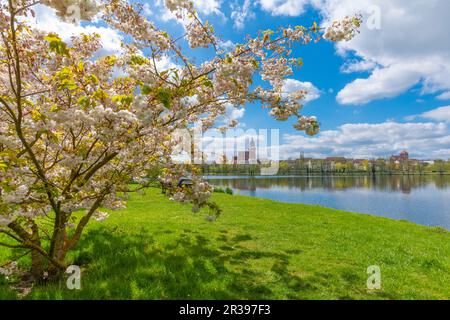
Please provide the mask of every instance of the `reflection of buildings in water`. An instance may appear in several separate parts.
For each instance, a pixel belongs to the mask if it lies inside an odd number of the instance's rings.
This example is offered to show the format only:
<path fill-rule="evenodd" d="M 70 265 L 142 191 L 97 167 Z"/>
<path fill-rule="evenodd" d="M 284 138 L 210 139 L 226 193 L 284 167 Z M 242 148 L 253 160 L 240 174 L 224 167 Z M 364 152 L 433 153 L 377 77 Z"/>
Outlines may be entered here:
<path fill-rule="evenodd" d="M 414 189 L 423 188 L 429 185 L 432 185 L 439 189 L 450 188 L 450 176 L 438 176 L 394 175 L 392 176 L 385 175 L 381 176 L 349 176 L 345 177 L 329 176 L 286 177 L 258 178 L 258 177 L 231 179 L 223 179 L 211 180 L 212 184 L 229 187 L 235 189 L 246 190 L 254 194 L 257 189 L 269 189 L 273 187 L 281 187 L 294 190 L 305 191 L 317 189 L 332 190 L 361 189 L 371 189 L 383 191 L 390 191 L 401 192 L 405 194 L 410 194 Z"/>
<path fill-rule="evenodd" d="M 414 184 L 411 180 L 409 176 L 405 177 L 402 178 L 405 178 L 401 180 L 401 183 L 400 188 L 403 194 L 410 194 L 412 190 L 412 188 Z"/>

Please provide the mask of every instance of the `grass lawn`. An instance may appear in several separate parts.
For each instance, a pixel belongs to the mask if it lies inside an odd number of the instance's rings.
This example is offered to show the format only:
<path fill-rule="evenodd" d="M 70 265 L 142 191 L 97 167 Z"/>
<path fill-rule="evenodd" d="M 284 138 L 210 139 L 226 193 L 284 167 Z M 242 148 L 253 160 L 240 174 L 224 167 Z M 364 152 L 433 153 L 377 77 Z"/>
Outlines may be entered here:
<path fill-rule="evenodd" d="M 171 202 L 162 196 L 158 190 L 150 189 L 143 195 L 134 195 L 127 208 L 113 213 L 106 222 L 92 222 L 82 241 L 71 257 L 75 263 L 83 266 L 82 289 L 78 291 L 68 291 L 63 284 L 34 288 L 28 299 L 450 299 L 450 233 L 439 228 L 428 228 L 409 223 L 334 210 L 316 206 L 286 204 L 246 197 L 215 194 L 214 199 L 224 208 L 224 214 L 215 222 L 206 222 L 204 216 L 191 213 L 189 207 Z M 371 292 L 366 289 L 367 266 L 380 265 L 382 273 L 382 290 Z M 0 279 L 0 299 L 16 297 L 4 282 Z M 12 255 L 9 250 L 0 247 L 0 265 Z"/>

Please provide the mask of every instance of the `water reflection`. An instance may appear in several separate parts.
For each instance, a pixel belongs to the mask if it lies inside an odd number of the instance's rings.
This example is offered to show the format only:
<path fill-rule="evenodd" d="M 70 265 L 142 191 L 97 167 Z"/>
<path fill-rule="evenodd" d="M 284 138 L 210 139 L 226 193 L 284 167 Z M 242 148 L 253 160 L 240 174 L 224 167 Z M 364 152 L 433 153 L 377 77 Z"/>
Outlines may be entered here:
<path fill-rule="evenodd" d="M 267 198 L 280 201 L 298 203 L 317 204 L 349 211 L 361 212 L 398 219 L 403 219 L 430 226 L 440 226 L 450 229 L 450 209 L 446 205 L 450 196 L 450 176 L 441 175 L 433 176 L 421 176 L 417 175 L 405 176 L 326 176 L 290 177 L 207 177 L 212 184 L 223 187 L 228 187 L 241 194 L 256 197 Z"/>
<path fill-rule="evenodd" d="M 255 191 L 257 188 L 262 189 L 271 189 L 275 186 L 304 191 L 313 189 L 342 190 L 356 188 L 362 188 L 389 191 L 397 191 L 406 194 L 411 193 L 412 189 L 423 188 L 433 184 L 437 189 L 446 189 L 450 188 L 450 176 L 353 176 L 344 177 L 328 176 L 311 177 L 273 177 L 269 178 L 265 177 L 206 177 L 210 180 L 219 185 L 237 189 Z"/>

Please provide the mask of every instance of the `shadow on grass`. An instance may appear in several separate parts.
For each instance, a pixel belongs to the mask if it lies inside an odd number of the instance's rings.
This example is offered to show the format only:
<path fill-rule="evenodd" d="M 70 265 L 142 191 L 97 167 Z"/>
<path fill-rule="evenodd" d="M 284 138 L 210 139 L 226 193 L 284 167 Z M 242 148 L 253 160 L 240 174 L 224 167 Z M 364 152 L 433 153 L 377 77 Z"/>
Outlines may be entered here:
<path fill-rule="evenodd" d="M 253 239 L 249 234 L 228 235 L 225 231 L 214 239 L 209 239 L 196 232 L 187 229 L 177 233 L 167 230 L 152 234 L 144 229 L 134 235 L 126 234 L 118 229 L 91 230 L 80 244 L 73 264 L 84 266 L 83 287 L 81 291 L 64 294 L 61 298 L 114 299 L 278 299 L 282 298 L 293 299 L 305 298 L 317 289 L 313 282 L 317 277 L 306 280 L 288 271 L 290 255 L 302 252 L 280 253 L 246 249 L 242 243 Z"/>
<path fill-rule="evenodd" d="M 134 232 L 117 227 L 106 227 L 99 229 L 89 230 L 71 257 L 74 264 L 82 267 L 81 290 L 67 290 L 63 279 L 60 283 L 35 287 L 28 299 L 84 299 L 88 300 L 105 299 L 207 299 L 232 300 L 237 299 L 250 300 L 287 299 L 337 299 L 348 300 L 364 298 L 393 299 L 401 298 L 394 294 L 381 291 L 369 296 L 364 288 L 365 280 L 351 268 L 343 268 L 332 271 L 318 270 L 304 274 L 295 263 L 295 257 L 303 254 L 302 250 L 271 251 L 251 249 L 255 239 L 251 235 L 242 233 L 232 234 L 224 230 L 207 238 L 201 233 L 187 229 L 180 231 L 162 230 L 155 232 L 143 228 Z M 11 294 L 4 293 L 0 299 L 12 298 Z"/>

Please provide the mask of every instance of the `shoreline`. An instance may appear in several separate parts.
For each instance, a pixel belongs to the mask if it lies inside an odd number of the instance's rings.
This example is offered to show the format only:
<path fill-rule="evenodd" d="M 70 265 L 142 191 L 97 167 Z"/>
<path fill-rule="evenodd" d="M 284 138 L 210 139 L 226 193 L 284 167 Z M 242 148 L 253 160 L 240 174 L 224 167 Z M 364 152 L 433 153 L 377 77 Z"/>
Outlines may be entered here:
<path fill-rule="evenodd" d="M 211 174 L 203 175 L 203 179 L 207 179 L 211 177 L 226 177 L 263 178 L 293 178 L 324 177 L 378 177 L 401 176 L 408 177 L 412 176 L 417 177 L 424 176 L 450 176 L 450 172 L 446 173 L 423 173 L 421 174 L 417 173 L 413 173 L 407 174 L 405 173 L 379 174 L 372 175 L 374 174 L 353 173 L 355 174 L 346 173 L 338 174 L 340 173 L 320 174 L 321 173 L 307 174 L 298 174 L 290 175 L 292 174 L 282 175 L 260 175 L 238 174 L 233 173 L 231 174 L 222 173 L 224 174 Z"/>

